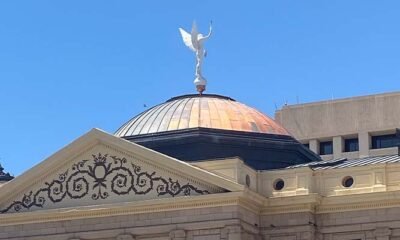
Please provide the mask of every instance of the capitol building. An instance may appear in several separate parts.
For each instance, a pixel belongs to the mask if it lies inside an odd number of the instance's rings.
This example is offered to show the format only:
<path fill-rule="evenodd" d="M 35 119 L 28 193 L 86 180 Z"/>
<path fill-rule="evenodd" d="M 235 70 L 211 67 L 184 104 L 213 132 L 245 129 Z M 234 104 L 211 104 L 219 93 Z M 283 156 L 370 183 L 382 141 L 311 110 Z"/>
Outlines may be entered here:
<path fill-rule="evenodd" d="M 231 240 L 400 240 L 400 160 L 399 151 L 400 93 L 390 93 L 313 103 L 283 106 L 272 118 L 230 96 L 203 93 L 206 80 L 198 73 L 197 78 L 202 85 L 196 85 L 199 93 L 173 97 L 134 116 L 112 134 L 94 128 L 27 171 L 14 179 L 0 167 L 0 239 L 23 240 Z"/>

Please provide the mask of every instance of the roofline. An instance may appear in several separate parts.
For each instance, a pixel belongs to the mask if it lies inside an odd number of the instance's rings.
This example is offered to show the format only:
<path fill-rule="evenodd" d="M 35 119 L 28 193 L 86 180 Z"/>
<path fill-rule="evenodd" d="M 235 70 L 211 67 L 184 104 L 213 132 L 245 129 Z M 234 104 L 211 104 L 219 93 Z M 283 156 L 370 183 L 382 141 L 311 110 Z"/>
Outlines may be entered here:
<path fill-rule="evenodd" d="M 223 178 L 215 174 L 191 165 L 190 164 L 171 157 L 153 150 L 115 136 L 100 129 L 94 128 L 58 151 L 20 175 L 7 183 L 7 187 L 0 190 L 0 204 L 10 200 L 17 194 L 26 190 L 41 181 L 46 177 L 48 173 L 56 170 L 63 166 L 67 162 L 75 158 L 81 153 L 93 146 L 99 143 L 107 144 L 118 148 L 129 153 L 133 153 L 137 156 L 143 158 L 144 162 L 150 162 L 147 164 L 163 163 L 163 167 L 177 174 L 184 175 L 189 174 L 191 178 L 210 185 L 225 189 L 232 192 L 244 190 L 244 186 L 228 179 Z M 18 190 L 21 192 L 13 192 Z"/>
<path fill-rule="evenodd" d="M 216 94 L 185 94 L 187 95 L 182 95 L 170 98 L 170 99 L 165 102 L 170 102 L 175 100 L 189 98 L 199 98 L 203 97 L 214 98 L 224 99 L 227 100 L 236 101 L 236 100 L 230 97 Z"/>
<path fill-rule="evenodd" d="M 364 95 L 362 96 L 348 97 L 330 100 L 326 100 L 311 102 L 298 104 L 286 105 L 276 111 L 276 112 L 280 112 L 285 109 L 288 108 L 296 108 L 300 107 L 317 105 L 328 104 L 343 102 L 347 102 L 352 101 L 365 99 L 373 97 L 383 97 L 387 96 L 400 95 L 400 91 L 394 91 L 392 92 L 381 93 L 375 94 Z"/>

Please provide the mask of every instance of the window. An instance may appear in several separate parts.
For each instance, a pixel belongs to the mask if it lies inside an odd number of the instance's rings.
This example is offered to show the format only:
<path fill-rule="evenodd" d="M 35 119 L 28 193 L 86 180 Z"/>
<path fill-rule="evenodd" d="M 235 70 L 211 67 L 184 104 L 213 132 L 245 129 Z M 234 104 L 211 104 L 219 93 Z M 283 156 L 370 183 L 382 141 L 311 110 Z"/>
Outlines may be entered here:
<path fill-rule="evenodd" d="M 305 147 L 308 148 L 310 147 L 309 144 L 310 143 L 306 143 L 302 145 Z"/>
<path fill-rule="evenodd" d="M 347 188 L 351 187 L 354 183 L 354 181 L 353 177 L 349 176 L 348 176 L 344 178 L 343 178 L 342 182 L 342 186 L 346 187 Z"/>
<path fill-rule="evenodd" d="M 249 187 L 250 187 L 251 181 L 249 174 L 248 176 L 247 174 L 245 178 L 246 186 Z"/>
<path fill-rule="evenodd" d="M 325 155 L 332 154 L 333 152 L 333 145 L 332 141 L 329 141 L 325 142 L 320 142 L 320 155 Z"/>
<path fill-rule="evenodd" d="M 359 145 L 358 138 L 353 138 L 351 139 L 345 139 L 344 144 L 344 151 L 346 152 L 350 152 L 359 151 Z"/>
<path fill-rule="evenodd" d="M 273 188 L 278 191 L 283 189 L 285 184 L 283 180 L 282 179 L 278 179 L 274 181 Z"/>
<path fill-rule="evenodd" d="M 395 147 L 398 145 L 398 140 L 396 136 L 396 134 L 390 134 L 386 135 L 374 136 L 371 137 L 372 149 L 386 148 Z"/>

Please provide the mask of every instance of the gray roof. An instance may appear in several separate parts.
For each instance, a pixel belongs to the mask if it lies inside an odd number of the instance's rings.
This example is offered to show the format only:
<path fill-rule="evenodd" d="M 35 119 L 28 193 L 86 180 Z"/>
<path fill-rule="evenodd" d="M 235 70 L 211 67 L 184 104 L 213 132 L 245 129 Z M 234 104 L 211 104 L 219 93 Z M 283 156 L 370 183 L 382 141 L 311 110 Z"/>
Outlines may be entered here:
<path fill-rule="evenodd" d="M 291 169 L 304 167 L 308 167 L 312 169 L 313 170 L 336 169 L 352 167 L 364 166 L 378 164 L 392 163 L 396 163 L 400 162 L 400 156 L 398 155 L 386 155 L 387 156 L 364 157 L 366 158 L 352 159 L 350 160 L 345 158 L 337 159 L 326 161 L 310 162 L 310 163 L 295 165 L 285 168 L 287 169 Z"/>
<path fill-rule="evenodd" d="M 12 176 L 8 173 L 4 172 L 4 168 L 1 165 L 0 163 L 0 181 L 9 181 L 13 179 L 14 177 Z"/>

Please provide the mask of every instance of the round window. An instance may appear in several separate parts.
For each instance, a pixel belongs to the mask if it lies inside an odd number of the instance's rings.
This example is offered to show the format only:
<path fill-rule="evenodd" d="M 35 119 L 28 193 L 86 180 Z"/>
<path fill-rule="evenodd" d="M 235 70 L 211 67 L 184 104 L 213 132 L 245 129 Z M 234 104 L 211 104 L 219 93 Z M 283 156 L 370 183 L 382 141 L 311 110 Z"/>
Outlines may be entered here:
<path fill-rule="evenodd" d="M 347 188 L 351 187 L 354 183 L 354 181 L 353 177 L 349 176 L 345 177 L 344 177 L 342 181 L 342 185 Z"/>
<path fill-rule="evenodd" d="M 275 181 L 273 185 L 274 189 L 280 191 L 278 190 L 282 190 L 284 187 L 284 181 L 282 179 L 279 179 L 275 180 Z"/>

